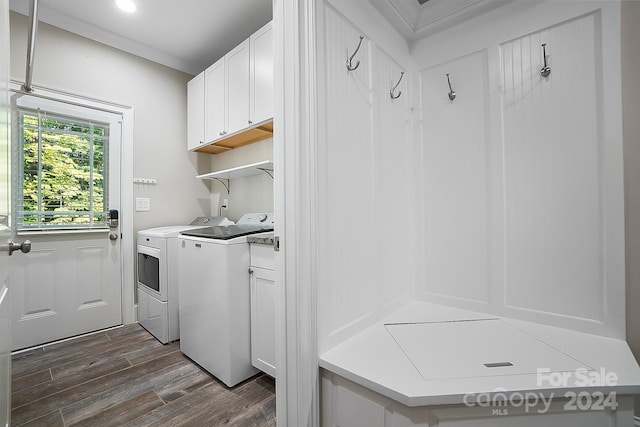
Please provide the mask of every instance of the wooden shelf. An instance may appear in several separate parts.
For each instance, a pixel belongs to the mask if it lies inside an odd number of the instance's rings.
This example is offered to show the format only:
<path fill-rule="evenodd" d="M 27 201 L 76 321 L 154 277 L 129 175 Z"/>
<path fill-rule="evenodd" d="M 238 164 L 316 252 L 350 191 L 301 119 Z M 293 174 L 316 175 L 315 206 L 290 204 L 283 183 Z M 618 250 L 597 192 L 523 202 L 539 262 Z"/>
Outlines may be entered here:
<path fill-rule="evenodd" d="M 271 121 L 229 136 L 214 143 L 195 149 L 194 151 L 203 153 L 214 154 L 218 154 L 263 140 L 269 138 L 273 137 L 273 122 Z"/>
<path fill-rule="evenodd" d="M 264 171 L 273 171 L 273 161 L 264 161 L 255 163 L 224 170 L 196 176 L 200 179 L 231 179 L 252 176 L 264 173 Z"/>

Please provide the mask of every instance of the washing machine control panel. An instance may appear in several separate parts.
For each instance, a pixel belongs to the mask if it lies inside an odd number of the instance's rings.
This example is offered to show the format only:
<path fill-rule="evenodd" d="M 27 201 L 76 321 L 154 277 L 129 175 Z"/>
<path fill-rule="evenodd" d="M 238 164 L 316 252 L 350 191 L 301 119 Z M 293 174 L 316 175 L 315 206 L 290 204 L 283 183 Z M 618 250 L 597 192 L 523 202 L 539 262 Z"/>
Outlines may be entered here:
<path fill-rule="evenodd" d="M 253 224 L 258 225 L 273 225 L 274 222 L 273 213 L 249 213 L 242 216 L 237 222 L 237 224 L 244 224 L 249 225 Z"/>

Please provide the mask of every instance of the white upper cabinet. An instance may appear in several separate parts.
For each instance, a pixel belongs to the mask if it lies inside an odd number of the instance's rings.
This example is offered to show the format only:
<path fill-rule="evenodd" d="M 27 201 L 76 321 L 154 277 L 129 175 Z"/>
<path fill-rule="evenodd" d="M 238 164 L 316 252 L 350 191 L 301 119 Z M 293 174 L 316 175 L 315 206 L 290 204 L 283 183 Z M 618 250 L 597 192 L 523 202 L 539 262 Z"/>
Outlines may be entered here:
<path fill-rule="evenodd" d="M 250 124 L 263 122 L 273 118 L 273 36 L 272 23 L 270 22 L 250 37 L 250 53 L 251 57 L 250 64 L 251 69 L 250 74 L 251 78 L 250 85 Z"/>
<path fill-rule="evenodd" d="M 227 120 L 225 131 L 228 135 L 245 128 L 250 125 L 249 117 L 250 77 L 250 62 L 249 41 L 248 38 L 225 56 L 225 62 L 227 89 Z"/>
<path fill-rule="evenodd" d="M 204 82 L 204 71 L 188 82 L 187 91 L 188 100 L 187 107 L 187 141 L 188 149 L 192 150 L 197 148 L 205 142 L 205 114 L 204 107 L 205 103 Z"/>
<path fill-rule="evenodd" d="M 272 136 L 273 98 L 273 37 L 270 22 L 188 83 L 188 149 L 215 154 L 267 138 Z"/>
<path fill-rule="evenodd" d="M 224 57 L 205 70 L 204 87 L 204 125 L 205 141 L 208 142 L 221 138 L 224 134 L 226 125 L 226 94 L 225 71 L 225 59 Z"/>

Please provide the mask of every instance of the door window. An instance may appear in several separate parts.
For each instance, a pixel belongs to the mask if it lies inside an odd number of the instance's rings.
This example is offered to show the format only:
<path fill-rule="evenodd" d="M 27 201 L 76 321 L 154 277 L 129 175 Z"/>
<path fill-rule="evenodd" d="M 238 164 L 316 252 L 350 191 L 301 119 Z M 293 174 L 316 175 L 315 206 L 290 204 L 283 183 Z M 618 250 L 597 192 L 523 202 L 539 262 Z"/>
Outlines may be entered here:
<path fill-rule="evenodd" d="M 50 229 L 107 228 L 108 186 L 107 166 L 109 139 L 109 124 L 83 119 L 54 114 L 38 109 L 34 110 L 20 109 L 18 113 L 19 127 L 19 188 L 17 193 L 17 230 L 45 230 Z"/>

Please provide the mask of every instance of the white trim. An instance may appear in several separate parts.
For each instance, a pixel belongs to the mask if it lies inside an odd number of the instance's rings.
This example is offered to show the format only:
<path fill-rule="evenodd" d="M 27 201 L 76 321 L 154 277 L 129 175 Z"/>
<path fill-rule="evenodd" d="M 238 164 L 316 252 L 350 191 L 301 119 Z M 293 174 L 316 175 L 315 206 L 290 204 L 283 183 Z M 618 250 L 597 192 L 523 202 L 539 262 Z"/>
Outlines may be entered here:
<path fill-rule="evenodd" d="M 80 234 L 107 233 L 111 230 L 108 228 L 95 228 L 93 229 L 60 229 L 38 230 L 28 231 L 30 230 L 17 231 L 15 235 L 22 236 L 45 236 L 49 235 L 72 234 Z"/>
<path fill-rule="evenodd" d="M 274 0 L 273 14 L 275 69 L 274 128 L 278 130 L 274 135 L 276 212 L 275 233 L 280 237 L 281 251 L 276 253 L 276 280 L 283 292 L 280 299 L 280 314 L 277 358 L 278 374 L 276 394 L 278 426 L 319 426 L 319 372 L 317 355 L 315 253 L 316 184 L 315 167 L 316 139 L 315 82 L 315 19 L 319 2 L 308 0 L 293 2 Z"/>
<path fill-rule="evenodd" d="M 122 324 L 134 323 L 137 319 L 137 308 L 135 304 L 135 294 L 136 290 L 134 276 L 134 260 L 136 244 L 136 236 L 134 232 L 133 221 L 134 212 L 133 203 L 134 198 L 133 177 L 133 170 L 134 112 L 134 108 L 130 107 L 122 112 L 123 116 L 121 158 L 121 232 L 123 242 L 121 246 L 122 266 Z"/>
<path fill-rule="evenodd" d="M 29 93 L 28 95 L 67 103 L 78 106 L 88 107 L 109 113 L 122 115 L 121 157 L 120 230 L 123 241 L 121 247 L 122 311 L 122 324 L 134 323 L 136 318 L 135 297 L 134 268 L 133 263 L 136 238 L 133 228 L 133 152 L 134 108 L 119 104 L 73 94 L 59 90 L 37 86 L 33 86 L 34 92 Z M 12 80 L 10 84 L 10 91 L 17 93 L 26 93 L 20 89 L 22 82 Z"/>
<path fill-rule="evenodd" d="M 31 351 L 37 349 L 41 349 L 44 351 L 47 347 L 61 343 L 72 341 L 80 338 L 94 335 L 121 328 L 124 326 L 122 325 L 115 326 L 90 332 L 58 340 L 49 342 L 42 344 L 17 350 L 11 352 L 11 355 L 14 356 Z"/>

